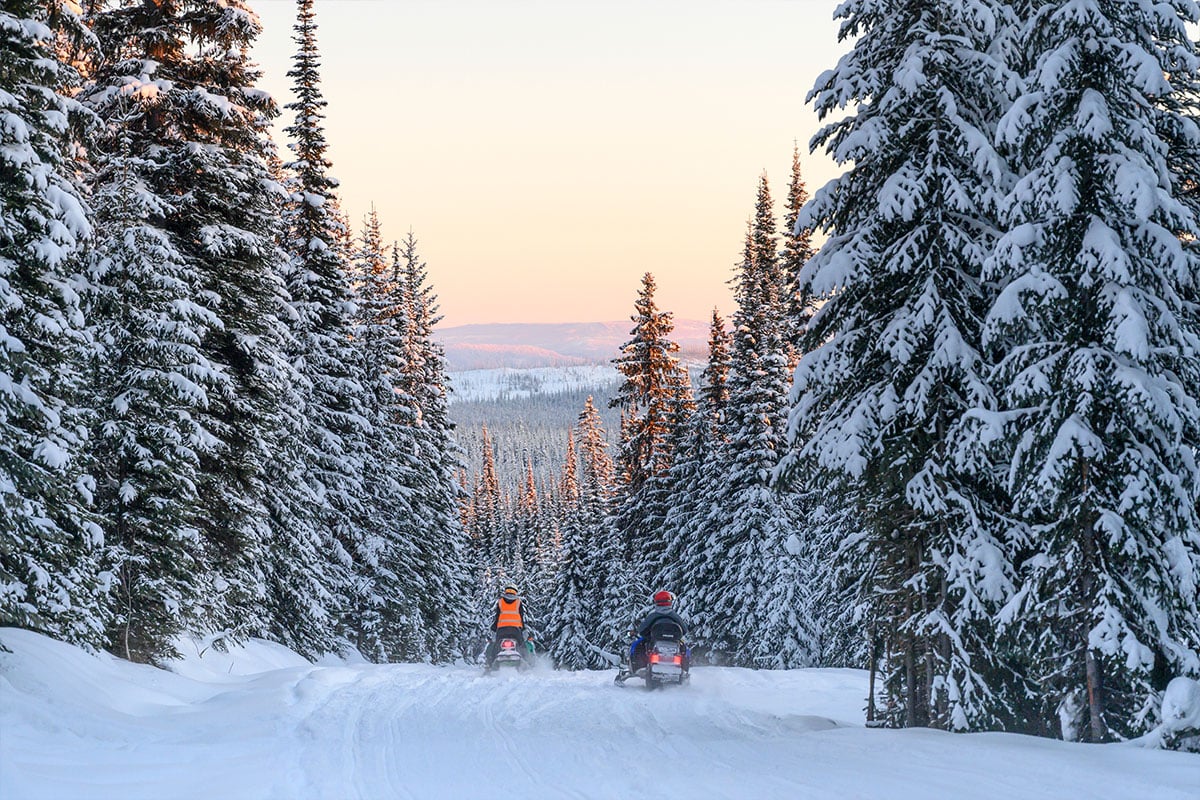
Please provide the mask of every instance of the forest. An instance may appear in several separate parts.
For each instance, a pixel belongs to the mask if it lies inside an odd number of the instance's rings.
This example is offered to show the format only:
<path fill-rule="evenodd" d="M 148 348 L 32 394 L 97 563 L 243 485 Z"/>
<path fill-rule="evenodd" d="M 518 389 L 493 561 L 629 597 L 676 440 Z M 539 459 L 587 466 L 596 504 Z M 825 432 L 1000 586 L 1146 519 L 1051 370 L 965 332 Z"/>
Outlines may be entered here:
<path fill-rule="evenodd" d="M 277 641 L 308 657 L 354 650 L 373 662 L 474 660 L 501 584 L 516 581 L 539 616 L 538 641 L 561 670 L 608 668 L 654 590 L 675 592 L 699 662 L 762 669 L 852 666 L 871 670 L 868 721 L 894 727 L 1014 731 L 1094 743 L 1134 738 L 1156 727 L 1167 682 L 1200 676 L 1200 63 L 1188 25 L 1198 21 L 1192 0 L 1047 2 L 848 0 L 838 8 L 848 51 L 808 95 L 823 122 L 809 149 L 829 153 L 843 173 L 810 195 L 797 146 L 781 201 L 761 175 L 731 282 L 736 309 L 726 320 L 714 311 L 706 364 L 689 376 L 650 272 L 633 288 L 629 339 L 612 358 L 621 380 L 610 396 L 574 397 L 573 421 L 531 424 L 524 446 L 452 420 L 444 354 L 433 338 L 440 307 L 414 233 L 390 244 L 375 213 L 355 227 L 344 216 L 328 158 L 313 0 L 298 0 L 292 102 L 281 108 L 262 90 L 249 54 L 259 23 L 241 0 L 8 1 L 0 13 L 0 622 L 149 664 L 171 658 L 182 636 Z M 285 113 L 288 153 L 277 151 L 268 130 Z"/>

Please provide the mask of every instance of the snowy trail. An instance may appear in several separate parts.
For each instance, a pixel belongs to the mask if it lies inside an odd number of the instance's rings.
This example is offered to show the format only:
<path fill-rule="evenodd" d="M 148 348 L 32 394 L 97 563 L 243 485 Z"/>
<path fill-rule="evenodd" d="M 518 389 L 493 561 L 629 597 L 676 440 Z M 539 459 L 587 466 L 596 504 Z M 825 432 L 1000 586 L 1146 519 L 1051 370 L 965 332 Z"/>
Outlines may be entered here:
<path fill-rule="evenodd" d="M 1195 800 L 1200 782 L 1200 757 L 1120 746 L 1091 747 L 1001 734 L 957 736 L 932 731 L 868 730 L 856 724 L 864 690 L 864 673 L 848 670 L 773 672 L 698 668 L 687 690 L 654 692 L 611 686 L 612 673 L 557 673 L 547 669 L 524 675 L 483 677 L 476 668 L 439 668 L 417 665 L 311 665 L 270 645 L 249 675 L 181 664 L 180 675 L 93 656 L 33 634 L 3 628 L 0 637 L 14 652 L 0 655 L 0 795 L 9 800 L 48 798 L 225 798 L 287 799 L 468 798 L 492 795 L 543 798 L 615 798 L 650 794 L 713 798 L 1059 798 L 1072 796 Z"/>

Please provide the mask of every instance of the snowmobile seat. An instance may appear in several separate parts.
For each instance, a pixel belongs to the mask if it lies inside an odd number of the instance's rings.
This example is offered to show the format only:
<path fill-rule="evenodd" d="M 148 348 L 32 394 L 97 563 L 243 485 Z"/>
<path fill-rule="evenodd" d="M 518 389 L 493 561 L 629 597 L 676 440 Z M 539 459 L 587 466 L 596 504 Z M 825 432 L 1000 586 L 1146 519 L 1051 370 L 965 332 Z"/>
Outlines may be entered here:
<path fill-rule="evenodd" d="M 680 642 L 683 637 L 683 631 L 681 626 L 677 623 L 668 619 L 664 619 L 656 622 L 651 626 L 649 633 L 649 639 L 653 642 L 663 641 L 676 642 Z"/>

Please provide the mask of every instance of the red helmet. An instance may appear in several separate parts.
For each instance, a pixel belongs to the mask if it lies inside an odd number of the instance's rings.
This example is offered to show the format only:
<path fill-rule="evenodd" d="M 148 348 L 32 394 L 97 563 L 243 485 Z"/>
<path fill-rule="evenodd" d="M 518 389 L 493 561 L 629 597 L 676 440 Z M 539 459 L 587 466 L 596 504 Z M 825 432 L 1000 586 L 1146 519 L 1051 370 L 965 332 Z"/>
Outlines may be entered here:
<path fill-rule="evenodd" d="M 675 599 L 673 594 L 668 591 L 659 591 L 653 595 L 653 601 L 656 606 L 663 607 L 671 607 L 673 604 Z"/>

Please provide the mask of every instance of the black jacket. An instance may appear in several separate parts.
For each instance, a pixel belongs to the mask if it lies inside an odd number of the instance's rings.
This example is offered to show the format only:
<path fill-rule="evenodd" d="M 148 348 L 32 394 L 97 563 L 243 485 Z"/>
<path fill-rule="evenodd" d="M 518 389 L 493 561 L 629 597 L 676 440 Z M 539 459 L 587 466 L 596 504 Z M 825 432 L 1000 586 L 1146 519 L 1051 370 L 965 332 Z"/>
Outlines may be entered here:
<path fill-rule="evenodd" d="M 672 609 L 654 608 L 642 622 L 637 631 L 639 637 L 646 637 L 654 625 L 661 620 L 669 620 L 677 623 L 682 631 L 686 634 L 686 625 L 683 619 Z"/>

